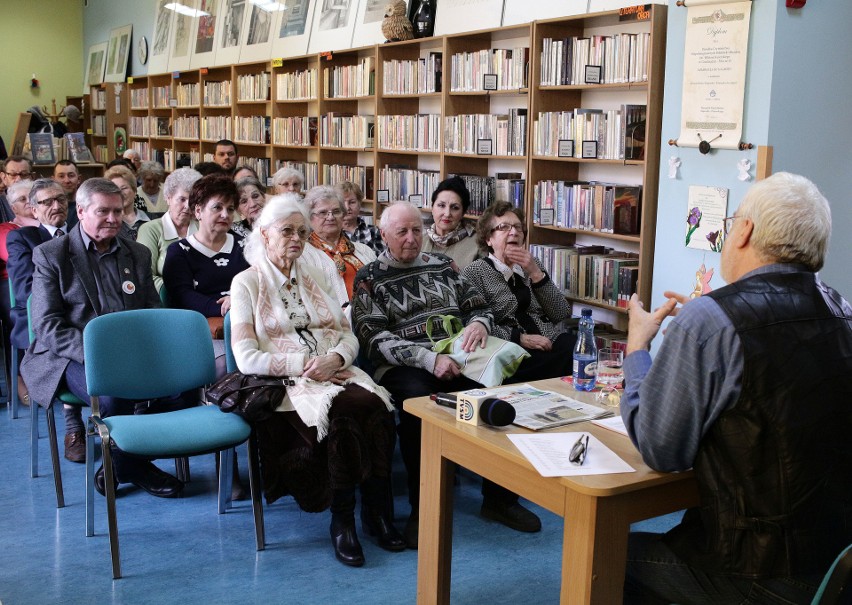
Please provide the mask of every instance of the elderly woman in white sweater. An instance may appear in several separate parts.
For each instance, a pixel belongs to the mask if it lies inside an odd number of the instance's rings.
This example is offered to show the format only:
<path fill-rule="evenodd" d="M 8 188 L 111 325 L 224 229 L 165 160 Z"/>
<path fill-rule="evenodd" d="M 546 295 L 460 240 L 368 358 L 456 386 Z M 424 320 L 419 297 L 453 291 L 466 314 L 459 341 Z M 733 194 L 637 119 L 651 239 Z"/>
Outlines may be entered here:
<path fill-rule="evenodd" d="M 358 344 L 333 291 L 316 268 L 300 258 L 310 233 L 306 213 L 293 193 L 272 197 L 256 221 L 243 254 L 252 267 L 234 277 L 231 287 L 232 344 L 238 368 L 242 373 L 289 377 L 295 382 L 271 419 L 257 424 L 266 494 L 269 502 L 289 492 L 304 511 L 317 512 L 331 506 L 332 517 L 330 532 L 336 556 L 344 565 L 363 566 L 364 556 L 354 527 L 355 487 L 360 485 L 362 497 L 361 514 L 363 528 L 377 537 L 381 547 L 394 552 L 405 549 L 405 541 L 391 523 L 388 504 L 391 457 L 394 443 L 393 408 L 386 390 L 376 385 L 365 372 L 351 365 L 358 352 Z"/>

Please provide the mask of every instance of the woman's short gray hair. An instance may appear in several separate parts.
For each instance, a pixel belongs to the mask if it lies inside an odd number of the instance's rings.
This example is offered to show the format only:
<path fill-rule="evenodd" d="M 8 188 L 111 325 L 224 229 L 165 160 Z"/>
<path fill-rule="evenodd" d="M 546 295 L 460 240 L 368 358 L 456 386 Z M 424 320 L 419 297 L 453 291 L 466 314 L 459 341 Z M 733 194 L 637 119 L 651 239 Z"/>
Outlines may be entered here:
<path fill-rule="evenodd" d="M 30 192 L 33 187 L 34 183 L 32 180 L 22 180 L 15 182 L 7 188 L 6 196 L 9 202 L 13 202 L 15 198 L 19 196 L 23 193 L 28 197 Z"/>
<path fill-rule="evenodd" d="M 310 231 L 309 219 L 304 206 L 297 194 L 290 192 L 274 196 L 267 202 L 254 224 L 252 230 L 246 239 L 246 244 L 243 251 L 243 256 L 250 265 L 255 266 L 259 264 L 266 255 L 266 249 L 262 237 L 261 230 L 267 228 L 278 221 L 289 217 L 295 214 L 301 215 L 304 219 L 306 228 Z"/>
<path fill-rule="evenodd" d="M 816 273 L 823 266 L 831 231 L 831 214 L 829 204 L 815 184 L 803 176 L 784 172 L 779 172 L 754 184 L 746 193 L 736 213 L 736 217 L 749 218 L 754 224 L 751 242 L 764 261 L 780 263 L 800 263 Z"/>
<path fill-rule="evenodd" d="M 300 183 L 300 187 L 304 188 L 304 175 L 299 171 L 294 168 L 288 167 L 284 167 L 276 171 L 272 178 L 272 182 L 273 186 L 280 186 L 286 181 L 294 179 Z"/>
<path fill-rule="evenodd" d="M 240 179 L 235 182 L 238 191 L 241 195 L 243 189 L 248 186 L 252 186 L 256 188 L 260 193 L 265 194 L 266 192 L 266 187 L 257 179 L 253 177 L 245 177 Z"/>
<path fill-rule="evenodd" d="M 155 176 L 158 180 L 162 181 L 166 175 L 163 167 L 159 162 L 153 161 L 145 161 L 141 163 L 140 167 L 137 171 L 137 175 L 139 178 L 143 178 L 148 175 Z"/>
<path fill-rule="evenodd" d="M 189 167 L 184 167 L 173 171 L 166 179 L 163 188 L 163 194 L 166 199 L 170 199 L 173 195 L 179 191 L 185 191 L 188 197 L 194 183 L 202 177 L 201 173 Z"/>
<path fill-rule="evenodd" d="M 313 211 L 314 207 L 321 201 L 328 200 L 332 200 L 337 202 L 341 210 L 345 213 L 346 209 L 341 197 L 334 187 L 327 185 L 317 185 L 309 190 L 305 195 L 303 202 L 309 216 Z"/>

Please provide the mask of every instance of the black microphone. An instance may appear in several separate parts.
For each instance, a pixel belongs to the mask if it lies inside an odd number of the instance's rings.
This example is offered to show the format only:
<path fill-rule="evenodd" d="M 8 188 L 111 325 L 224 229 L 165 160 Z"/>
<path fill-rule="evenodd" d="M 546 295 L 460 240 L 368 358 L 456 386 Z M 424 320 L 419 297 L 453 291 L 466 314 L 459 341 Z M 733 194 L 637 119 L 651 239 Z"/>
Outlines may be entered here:
<path fill-rule="evenodd" d="M 483 401 L 479 407 L 479 419 L 484 423 L 493 426 L 500 427 L 509 425 L 514 421 L 516 414 L 515 408 L 507 402 L 501 399 L 494 398 L 490 398 Z M 456 409 L 457 405 L 457 399 L 456 395 L 440 392 L 429 396 L 437 404 L 449 408 Z"/>

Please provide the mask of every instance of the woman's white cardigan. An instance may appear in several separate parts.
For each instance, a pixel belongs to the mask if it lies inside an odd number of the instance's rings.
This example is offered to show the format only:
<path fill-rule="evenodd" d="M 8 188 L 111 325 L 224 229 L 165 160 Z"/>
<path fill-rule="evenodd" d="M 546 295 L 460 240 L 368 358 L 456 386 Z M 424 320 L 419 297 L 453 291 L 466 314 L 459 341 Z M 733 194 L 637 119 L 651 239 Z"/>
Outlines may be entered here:
<path fill-rule="evenodd" d="M 285 398 L 278 411 L 295 410 L 306 425 L 316 427 L 319 441 L 324 438 L 328 430 L 328 411 L 335 396 L 343 390 L 343 386 L 301 378 L 304 367 L 312 353 L 294 328 L 279 294 L 281 275 L 265 257 L 262 262 L 235 276 L 231 288 L 231 309 L 232 347 L 239 370 L 246 374 L 290 377 L 296 382 L 295 386 L 288 386 Z M 357 384 L 381 397 L 389 411 L 393 411 L 389 393 L 382 387 L 375 384 L 367 374 L 352 364 L 358 353 L 358 342 L 342 312 L 335 291 L 325 282 L 322 271 L 299 258 L 295 264 L 291 276 L 296 278 L 296 286 L 310 318 L 310 333 L 316 341 L 316 356 L 337 353 L 344 359 L 344 368 L 355 374 L 347 382 Z"/>

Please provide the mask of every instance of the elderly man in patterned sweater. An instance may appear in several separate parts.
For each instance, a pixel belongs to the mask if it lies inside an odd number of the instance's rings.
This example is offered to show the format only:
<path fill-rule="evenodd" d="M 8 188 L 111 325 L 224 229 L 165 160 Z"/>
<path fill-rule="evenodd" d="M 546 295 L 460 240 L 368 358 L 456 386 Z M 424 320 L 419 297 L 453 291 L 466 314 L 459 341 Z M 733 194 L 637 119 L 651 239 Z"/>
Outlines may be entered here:
<path fill-rule="evenodd" d="M 465 351 L 484 345 L 493 324 L 493 317 L 487 302 L 473 285 L 461 276 L 452 260 L 443 255 L 421 252 L 423 221 L 419 209 L 406 202 L 399 202 L 386 209 L 381 218 L 381 233 L 388 247 L 375 261 L 360 269 L 355 280 L 352 317 L 355 333 L 376 369 L 374 379 L 391 393 L 399 414 L 398 428 L 402 457 L 407 470 L 411 513 L 404 531 L 410 548 L 416 548 L 419 518 L 420 420 L 401 409 L 405 399 L 442 391 L 456 391 L 482 386 L 460 374 L 460 367 L 447 355 L 434 353 L 426 333 L 427 320 L 432 315 L 451 314 L 460 318 L 466 327 L 462 338 Z M 540 530 L 540 519 L 519 504 L 517 495 L 489 481 L 484 481 L 482 515 L 520 531 L 534 532 Z M 439 339 L 447 336 L 437 322 L 433 336 Z"/>

